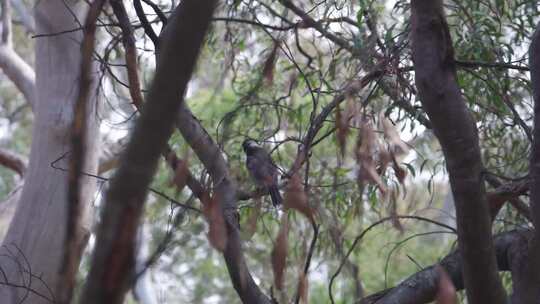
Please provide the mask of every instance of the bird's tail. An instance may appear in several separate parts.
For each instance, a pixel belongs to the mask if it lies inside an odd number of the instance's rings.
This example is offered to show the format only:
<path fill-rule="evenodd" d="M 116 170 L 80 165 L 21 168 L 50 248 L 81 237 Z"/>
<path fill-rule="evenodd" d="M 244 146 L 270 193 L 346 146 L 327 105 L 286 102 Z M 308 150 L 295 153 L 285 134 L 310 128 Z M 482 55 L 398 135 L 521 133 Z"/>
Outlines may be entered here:
<path fill-rule="evenodd" d="M 274 206 L 275 207 L 276 207 L 282 204 L 282 198 L 278 188 L 275 184 L 274 186 L 269 187 L 269 193 L 271 197 L 272 202 Z"/>

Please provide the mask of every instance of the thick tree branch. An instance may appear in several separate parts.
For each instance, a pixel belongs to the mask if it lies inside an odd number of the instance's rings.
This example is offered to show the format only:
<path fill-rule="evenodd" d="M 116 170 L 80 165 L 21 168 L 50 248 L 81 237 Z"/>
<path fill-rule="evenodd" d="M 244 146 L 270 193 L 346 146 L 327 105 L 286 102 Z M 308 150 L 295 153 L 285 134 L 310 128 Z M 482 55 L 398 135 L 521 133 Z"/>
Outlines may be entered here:
<path fill-rule="evenodd" d="M 142 25 L 146 35 L 150 38 L 153 43 L 156 50 L 158 49 L 158 38 L 156 34 L 148 20 L 145 13 L 144 12 L 141 2 L 141 0 L 134 0 L 133 2 L 136 13 Z"/>
<path fill-rule="evenodd" d="M 493 175 L 489 173 L 485 175 L 487 183 L 496 188 L 490 194 L 498 196 L 506 200 L 504 201 L 508 200 L 513 207 L 523 216 L 528 220 L 532 222 L 532 218 L 530 209 L 525 202 L 522 201 L 518 196 L 523 195 L 530 191 L 530 184 L 531 182 L 529 178 L 522 180 L 503 184 L 498 178 Z M 492 219 L 497 215 L 492 213 Z"/>
<path fill-rule="evenodd" d="M 138 111 L 142 111 L 143 101 L 144 99 L 141 92 L 140 82 L 137 70 L 137 50 L 135 46 L 135 39 L 133 35 L 133 31 L 123 2 L 119 0 L 111 1 L 111 5 L 120 25 L 122 32 L 122 41 L 126 52 L 125 57 L 127 72 L 128 76 L 129 90 L 133 105 Z M 210 199 L 208 192 L 204 187 L 192 174 L 188 169 L 187 176 L 187 185 L 197 198 L 199 198 L 201 202 L 206 202 Z M 179 159 L 171 148 L 167 145 L 162 154 L 167 163 L 173 172 L 176 170 Z M 157 35 L 154 42 L 156 50 L 158 49 Z M 137 1 L 133 4 L 137 7 Z M 143 13 L 144 18 L 146 17 Z"/>
<path fill-rule="evenodd" d="M 227 224 L 227 245 L 223 253 L 233 285 L 243 303 L 249 304 L 270 303 L 270 299 L 265 296 L 254 281 L 248 269 L 243 253 L 242 245 L 236 213 L 237 205 L 237 188 L 232 178 L 230 177 L 227 164 L 218 146 L 183 102 L 177 120 L 176 125 L 186 141 L 190 145 L 209 173 L 212 178 L 214 186 L 214 195 L 220 199 L 222 211 Z"/>
<path fill-rule="evenodd" d="M 129 84 L 129 90 L 132 100 L 132 102 L 139 111 L 142 106 L 143 98 L 140 89 L 140 83 L 137 70 L 137 54 L 133 32 L 125 7 L 122 0 L 112 0 L 110 3 L 113 9 L 113 11 L 119 22 L 122 32 L 122 41 L 124 46 L 126 66 Z"/>
<path fill-rule="evenodd" d="M 529 265 L 526 268 L 528 275 L 528 280 L 526 280 L 524 289 L 520 299 L 521 303 L 537 303 L 540 296 L 540 273 L 538 270 L 540 267 L 540 25 L 539 23 L 533 36 L 529 51 L 529 64 L 531 72 L 531 81 L 534 103 L 534 118 L 533 141 L 530 162 L 530 170 L 529 175 L 531 179 L 531 191 L 530 198 L 533 223 L 535 230 L 534 238 L 531 244 L 528 255 L 528 261 Z"/>
<path fill-rule="evenodd" d="M 59 282 L 56 293 L 60 303 L 71 303 L 73 293 L 76 281 L 76 277 L 83 249 L 81 244 L 85 244 L 89 235 L 82 232 L 79 225 L 84 209 L 81 199 L 81 194 L 85 164 L 87 149 L 87 140 L 88 108 L 92 98 L 93 80 L 92 72 L 94 67 L 92 57 L 95 47 L 96 22 L 105 1 L 101 0 L 95 0 L 91 5 L 85 21 L 85 32 L 81 46 L 80 81 L 78 96 L 74 104 L 73 114 L 74 113 L 71 131 L 71 152 L 69 162 L 68 181 L 69 185 L 67 193 L 68 203 L 66 230 L 66 236 L 64 242 L 64 251 L 63 262 L 59 270 Z"/>
<path fill-rule="evenodd" d="M 178 109 L 182 102 L 178 100 L 184 95 L 213 12 L 216 5 L 216 0 L 183 0 L 175 10 L 164 32 L 168 33 L 166 39 L 161 40 L 160 51 L 155 76 L 149 91 L 147 102 L 137 123 L 118 170 L 111 182 L 97 235 L 96 248 L 92 258 L 91 268 L 82 297 L 82 303 L 122 303 L 126 291 L 132 282 L 135 257 L 134 253 L 136 240 L 136 233 L 142 213 L 148 186 L 156 169 L 158 159 L 172 131 Z"/>
<path fill-rule="evenodd" d="M 33 107 L 36 101 L 35 82 L 35 73 L 31 67 L 15 52 L 12 45 L 12 41 L 10 1 L 6 0 L 2 2 L 2 12 L 1 16 L 2 20 L 2 34 L 0 44 L 0 67 L 3 71 L 25 97 L 29 104 Z"/>
<path fill-rule="evenodd" d="M 467 297 L 470 303 L 506 303 L 506 296 L 498 274 L 491 234 L 491 223 L 484 185 L 483 170 L 476 126 L 462 98 L 460 90 L 457 84 L 452 42 L 443 12 L 442 1 L 423 1 L 413 0 L 411 21 L 412 25 L 412 52 L 415 69 L 415 77 L 420 99 L 429 117 L 443 150 L 449 174 L 456 207 L 458 234 L 458 243 L 463 262 L 463 271 Z"/>
<path fill-rule="evenodd" d="M 458 251 L 454 251 L 442 259 L 440 263 L 428 267 L 410 276 L 406 279 L 396 286 L 371 295 L 364 298 L 358 303 L 365 304 L 392 304 L 396 303 L 405 304 L 414 304 L 429 303 L 434 300 L 437 292 L 439 275 L 435 266 L 439 265 L 443 267 L 449 275 L 456 289 L 460 290 L 464 288 L 461 272 L 462 266 L 462 261 Z M 502 233 L 494 237 L 494 244 L 496 252 L 497 263 L 500 271 L 506 271 L 511 270 L 514 275 L 517 269 L 517 265 L 523 261 L 522 256 L 526 249 L 528 240 L 530 239 L 531 231 L 525 230 L 515 230 Z"/>
<path fill-rule="evenodd" d="M 0 165 L 1 165 L 14 171 L 22 177 L 23 177 L 24 174 L 26 170 L 27 162 L 23 157 L 18 155 L 15 153 L 2 148 L 0 148 Z"/>
<path fill-rule="evenodd" d="M 34 33 L 35 31 L 35 22 L 33 17 L 30 11 L 26 5 L 23 1 L 24 0 L 12 0 L 10 1 L 19 18 L 19 19 L 29 33 Z"/>

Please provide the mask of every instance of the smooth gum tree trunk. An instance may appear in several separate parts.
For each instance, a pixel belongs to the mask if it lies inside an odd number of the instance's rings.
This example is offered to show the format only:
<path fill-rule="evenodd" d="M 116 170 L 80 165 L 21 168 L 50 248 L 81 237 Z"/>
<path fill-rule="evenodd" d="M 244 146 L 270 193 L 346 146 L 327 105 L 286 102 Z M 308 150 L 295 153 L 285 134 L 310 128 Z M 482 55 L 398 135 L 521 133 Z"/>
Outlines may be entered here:
<path fill-rule="evenodd" d="M 50 36 L 36 38 L 35 62 L 36 76 L 36 104 L 34 108 L 34 120 L 30 158 L 20 201 L 0 251 L 0 266 L 5 274 L 0 275 L 0 303 L 17 303 L 25 296 L 24 303 L 48 303 L 53 297 L 52 292 L 57 289 L 58 274 L 63 255 L 67 218 L 67 193 L 68 177 L 67 172 L 70 147 L 70 129 L 73 117 L 73 105 L 78 94 L 82 31 L 57 34 L 60 32 L 77 28 L 83 21 L 88 5 L 82 1 L 62 0 L 36 1 L 35 12 L 36 34 L 54 34 Z M 98 129 L 95 117 L 95 95 L 90 100 L 88 135 L 85 173 L 95 173 L 97 165 L 97 145 Z M 80 228 L 83 235 L 89 236 L 89 217 L 90 205 L 94 196 L 96 182 L 93 178 L 85 177 L 81 191 L 83 208 Z M 87 242 L 83 237 L 80 241 L 81 252 Z"/>

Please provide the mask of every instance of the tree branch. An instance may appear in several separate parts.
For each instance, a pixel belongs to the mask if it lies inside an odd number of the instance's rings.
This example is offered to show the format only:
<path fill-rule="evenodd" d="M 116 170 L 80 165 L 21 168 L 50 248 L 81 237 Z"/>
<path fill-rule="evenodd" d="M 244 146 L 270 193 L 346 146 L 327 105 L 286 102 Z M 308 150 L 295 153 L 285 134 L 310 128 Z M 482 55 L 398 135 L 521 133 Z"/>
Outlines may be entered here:
<path fill-rule="evenodd" d="M 222 155 L 221 151 L 217 145 L 184 103 L 183 103 L 177 118 L 176 126 L 210 174 L 212 178 L 214 187 L 214 195 L 220 198 L 222 212 L 227 224 L 227 245 L 223 253 L 233 285 L 243 303 L 250 304 L 271 303 L 269 298 L 264 295 L 254 281 L 249 271 L 243 254 L 242 243 L 240 236 L 237 215 L 237 188 L 233 180 L 230 176 L 226 162 Z"/>
<path fill-rule="evenodd" d="M 461 271 L 463 264 L 460 255 L 458 251 L 454 251 L 442 259 L 440 263 L 428 267 L 410 276 L 398 285 L 376 293 L 366 297 L 358 302 L 362 304 L 391 304 L 395 303 L 406 304 L 412 304 L 429 303 L 434 300 L 437 292 L 439 275 L 436 268 L 439 265 L 443 267 L 450 277 L 456 289 L 461 291 L 464 287 Z M 502 233 L 494 237 L 494 244 L 496 253 L 497 263 L 500 271 L 505 271 L 512 270 L 514 275 L 516 267 L 522 260 L 522 253 L 526 251 L 527 243 L 532 231 L 526 230 L 515 230 Z"/>
<path fill-rule="evenodd" d="M 477 132 L 473 119 L 463 100 L 457 81 L 452 42 L 444 14 L 441 0 L 435 1 L 423 1 L 413 0 L 411 21 L 412 27 L 412 55 L 415 68 L 415 77 L 420 99 L 429 117 L 443 150 L 449 174 L 456 207 L 458 234 L 458 243 L 463 262 L 463 271 L 468 301 L 472 303 L 506 303 L 506 296 L 498 274 L 491 234 L 491 220 L 485 192 L 482 163 Z"/>
<path fill-rule="evenodd" d="M 304 21 L 301 25 L 302 28 L 313 28 L 318 31 L 321 35 L 333 42 L 340 47 L 346 50 L 354 57 L 359 59 L 367 72 L 370 73 L 375 72 L 381 68 L 381 65 L 372 63 L 373 55 L 377 52 L 374 50 L 369 50 L 362 48 L 357 48 L 350 45 L 346 39 L 340 37 L 325 29 L 322 24 L 311 17 L 306 12 L 289 0 L 280 0 L 281 4 L 292 11 Z M 421 113 L 407 100 L 401 96 L 395 87 L 391 82 L 385 79 L 381 79 L 380 85 L 382 89 L 396 104 L 399 107 L 409 114 L 409 115 L 423 124 L 426 128 L 431 129 L 431 122 Z M 365 45 L 369 46 L 369 42 Z"/>
<path fill-rule="evenodd" d="M 56 294 L 59 299 L 59 303 L 67 304 L 71 302 L 76 281 L 76 277 L 84 245 L 89 237 L 89 234 L 84 235 L 79 226 L 84 207 L 81 202 L 82 180 L 87 150 L 87 139 L 88 109 L 92 93 L 93 75 L 92 77 L 93 66 L 92 57 L 95 47 L 96 22 L 104 4 L 104 0 L 95 0 L 91 5 L 85 20 L 85 31 L 81 47 L 80 78 L 79 92 L 73 108 L 73 119 L 71 131 L 71 144 L 72 152 L 69 159 L 68 181 L 69 185 L 67 190 L 68 204 L 66 230 L 66 236 L 64 242 L 63 262 L 59 270 L 59 283 L 56 287 Z"/>
<path fill-rule="evenodd" d="M 147 102 L 136 125 L 131 139 L 124 154 L 119 168 L 111 182 L 97 235 L 96 244 L 86 285 L 83 292 L 81 303 L 122 303 L 126 291 L 132 282 L 134 269 L 136 234 L 143 209 L 148 186 L 156 169 L 158 159 L 173 129 L 174 121 L 179 107 L 183 102 L 178 100 L 185 92 L 193 70 L 216 4 L 216 0 L 183 0 L 175 10 L 163 34 L 167 33 L 160 43 L 160 51 L 155 76 L 149 91 Z"/>
<path fill-rule="evenodd" d="M 14 9 L 17 13 L 20 19 L 20 20 L 26 29 L 28 33 L 34 33 L 35 31 L 35 22 L 33 17 L 31 13 L 22 0 L 10 0 L 11 4 L 12 4 Z"/>
<path fill-rule="evenodd" d="M 531 187 L 530 202 L 532 218 L 535 229 L 534 237 L 530 246 L 528 255 L 529 259 L 526 269 L 528 280 L 525 281 L 524 289 L 520 296 L 522 303 L 533 303 L 537 302 L 540 295 L 540 272 L 538 272 L 540 265 L 540 54 L 540 24 L 538 24 L 534 34 L 532 40 L 529 50 L 529 64 L 531 72 L 531 81 L 534 103 L 534 120 L 533 139 L 530 163 L 529 175 L 531 179 Z"/>
<path fill-rule="evenodd" d="M 23 177 L 24 174 L 26 170 L 27 165 L 27 161 L 21 156 L 20 156 L 15 153 L 2 148 L 0 148 L 0 165 L 1 165 L 14 171 L 22 177 Z"/>
<path fill-rule="evenodd" d="M 0 45 L 0 67 L 8 77 L 25 97 L 28 103 L 33 107 L 36 101 L 35 82 L 35 73 L 31 67 L 15 52 L 12 45 L 12 41 L 10 1 L 2 1 L 2 12 L 1 16 L 2 20 L 2 35 Z"/>

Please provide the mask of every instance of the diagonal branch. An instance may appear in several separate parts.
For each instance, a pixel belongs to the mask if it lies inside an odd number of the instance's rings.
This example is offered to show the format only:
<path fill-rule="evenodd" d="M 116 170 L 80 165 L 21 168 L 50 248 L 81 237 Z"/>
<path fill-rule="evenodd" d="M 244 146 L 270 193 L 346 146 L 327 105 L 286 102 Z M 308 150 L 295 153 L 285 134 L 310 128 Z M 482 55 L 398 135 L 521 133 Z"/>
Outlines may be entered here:
<path fill-rule="evenodd" d="M 26 170 L 27 165 L 27 161 L 21 156 L 15 153 L 2 148 L 0 148 L 0 165 L 1 165 L 14 171 L 22 177 L 23 177 L 24 174 Z"/>
<path fill-rule="evenodd" d="M 133 30 L 131 25 L 123 2 L 119 0 L 112 0 L 111 5 L 120 25 L 123 35 L 122 40 L 125 51 L 125 58 L 128 77 L 129 91 L 134 107 L 141 112 L 144 101 L 141 91 L 139 78 L 137 70 L 137 51 L 134 40 Z M 206 202 L 210 199 L 208 192 L 205 188 L 192 174 L 188 169 L 187 176 L 187 185 L 195 196 L 202 202 Z M 171 147 L 167 145 L 163 151 L 162 155 L 173 172 L 176 171 L 179 159 Z M 156 50 L 159 48 L 157 37 L 154 42 Z M 137 7 L 137 0 L 133 3 Z M 144 18 L 147 17 L 143 14 Z"/>
<path fill-rule="evenodd" d="M 2 12 L 1 14 L 2 32 L 0 44 L 0 67 L 3 71 L 25 97 L 29 104 L 33 107 L 36 101 L 35 86 L 35 73 L 31 67 L 14 51 L 12 44 L 12 32 L 11 28 L 12 24 L 11 19 L 10 1 L 6 0 L 2 2 Z"/>
<path fill-rule="evenodd" d="M 439 275 L 436 268 L 438 265 L 442 266 L 449 275 L 456 289 L 460 290 L 464 288 L 461 272 L 462 266 L 462 261 L 458 251 L 454 251 L 442 259 L 440 263 L 428 267 L 410 276 L 394 287 L 373 294 L 362 299 L 357 303 L 366 304 L 391 304 L 395 303 L 406 304 L 412 304 L 429 303 L 433 301 L 437 293 Z M 502 233 L 494 237 L 494 243 L 499 270 L 504 271 L 511 270 L 514 278 L 517 268 L 522 260 L 522 254 L 526 249 L 528 240 L 532 231 L 524 230 L 514 230 Z"/>
<path fill-rule="evenodd" d="M 133 132 L 131 139 L 122 158 L 119 168 L 111 182 L 97 235 L 95 250 L 92 258 L 91 267 L 80 303 L 122 303 L 126 292 L 132 282 L 134 273 L 136 234 L 142 213 L 148 186 L 156 169 L 158 160 L 173 130 L 174 121 L 180 105 L 184 102 L 178 100 L 185 92 L 190 79 L 216 4 L 217 0 L 183 0 L 176 9 L 163 33 L 167 33 L 166 38 L 161 41 L 160 50 L 155 76 L 149 91 L 147 101 Z"/>
<path fill-rule="evenodd" d="M 227 245 L 223 253 L 233 285 L 243 303 L 249 304 L 270 303 L 270 299 L 263 294 L 251 276 L 244 257 L 237 218 L 237 188 L 234 180 L 230 177 L 227 164 L 218 146 L 202 126 L 199 121 L 191 112 L 183 102 L 176 121 L 176 126 L 210 174 L 212 178 L 214 186 L 214 195 L 220 198 L 223 215 L 227 223 Z"/>
<path fill-rule="evenodd" d="M 74 113 L 71 132 L 71 142 L 72 152 L 69 161 L 68 181 L 69 185 L 67 193 L 68 201 L 66 231 L 66 236 L 64 242 L 63 262 L 59 270 L 59 283 L 56 287 L 60 303 L 71 303 L 76 280 L 76 276 L 83 248 L 88 236 L 80 232 L 79 225 L 84 208 L 81 201 L 82 179 L 85 163 L 85 154 L 88 153 L 86 147 L 87 143 L 88 105 L 92 95 L 92 87 L 93 79 L 92 74 L 93 66 L 92 57 L 95 47 L 95 41 L 96 23 L 105 1 L 101 0 L 96 0 L 91 5 L 85 21 L 85 34 L 81 46 L 80 81 L 78 96 L 75 102 L 73 111 Z"/>

